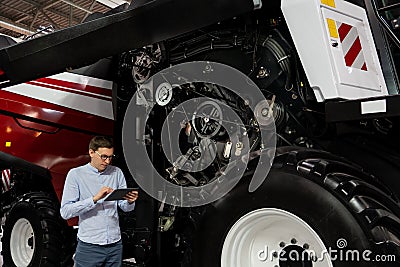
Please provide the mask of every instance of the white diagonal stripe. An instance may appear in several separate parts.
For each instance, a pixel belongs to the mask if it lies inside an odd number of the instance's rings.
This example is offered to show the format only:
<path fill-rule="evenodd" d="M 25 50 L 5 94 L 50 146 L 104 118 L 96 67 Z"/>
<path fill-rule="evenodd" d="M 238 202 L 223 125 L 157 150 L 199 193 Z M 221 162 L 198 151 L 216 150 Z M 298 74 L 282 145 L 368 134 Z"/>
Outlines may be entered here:
<path fill-rule="evenodd" d="M 6 191 L 8 190 L 8 186 L 6 180 L 7 179 L 6 174 L 6 170 L 3 170 L 2 172 L 2 176 L 1 178 L 3 186 Z"/>
<path fill-rule="evenodd" d="M 365 60 L 362 50 L 361 50 L 359 54 L 357 56 L 355 60 L 352 65 L 352 67 L 361 69 L 365 62 Z"/>
<path fill-rule="evenodd" d="M 354 27 L 353 26 L 345 38 L 342 43 L 343 51 L 344 55 L 348 55 L 347 54 L 352 46 L 353 44 L 356 40 L 358 36 L 358 33 L 356 28 Z"/>

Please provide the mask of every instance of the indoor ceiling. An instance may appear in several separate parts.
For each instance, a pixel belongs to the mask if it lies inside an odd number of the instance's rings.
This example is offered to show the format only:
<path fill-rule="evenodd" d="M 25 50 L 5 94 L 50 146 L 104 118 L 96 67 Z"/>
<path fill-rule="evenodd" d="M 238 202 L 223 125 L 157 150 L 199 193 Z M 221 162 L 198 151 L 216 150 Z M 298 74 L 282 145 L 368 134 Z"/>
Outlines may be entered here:
<path fill-rule="evenodd" d="M 64 28 L 76 25 L 84 21 L 87 16 L 95 12 L 99 12 L 103 13 L 121 4 L 129 2 L 125 0 L 0 0 L 0 33 L 15 37 L 23 38 L 39 31 L 50 31 Z"/>

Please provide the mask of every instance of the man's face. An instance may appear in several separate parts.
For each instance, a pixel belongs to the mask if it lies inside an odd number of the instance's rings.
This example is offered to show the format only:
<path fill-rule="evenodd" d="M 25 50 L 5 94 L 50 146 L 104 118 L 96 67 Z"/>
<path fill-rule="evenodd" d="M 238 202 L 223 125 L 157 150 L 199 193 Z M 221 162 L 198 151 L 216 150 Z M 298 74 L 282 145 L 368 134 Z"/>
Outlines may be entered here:
<path fill-rule="evenodd" d="M 101 172 L 105 170 L 107 166 L 111 163 L 114 150 L 113 148 L 107 148 L 101 147 L 96 151 L 91 150 L 93 149 L 89 149 L 89 154 L 91 158 L 91 165 L 97 169 Z M 102 158 L 106 158 L 107 159 L 102 159 Z"/>

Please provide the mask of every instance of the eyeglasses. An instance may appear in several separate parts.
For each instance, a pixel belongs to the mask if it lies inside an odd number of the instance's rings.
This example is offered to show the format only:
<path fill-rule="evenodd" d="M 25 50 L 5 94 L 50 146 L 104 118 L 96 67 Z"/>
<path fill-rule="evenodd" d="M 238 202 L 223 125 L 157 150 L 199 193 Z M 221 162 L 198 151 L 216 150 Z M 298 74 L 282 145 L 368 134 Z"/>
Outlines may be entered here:
<path fill-rule="evenodd" d="M 101 154 L 96 151 L 93 151 L 98 154 L 100 158 L 104 161 L 108 159 L 111 161 L 115 156 L 115 155 L 108 156 L 103 154 Z"/>

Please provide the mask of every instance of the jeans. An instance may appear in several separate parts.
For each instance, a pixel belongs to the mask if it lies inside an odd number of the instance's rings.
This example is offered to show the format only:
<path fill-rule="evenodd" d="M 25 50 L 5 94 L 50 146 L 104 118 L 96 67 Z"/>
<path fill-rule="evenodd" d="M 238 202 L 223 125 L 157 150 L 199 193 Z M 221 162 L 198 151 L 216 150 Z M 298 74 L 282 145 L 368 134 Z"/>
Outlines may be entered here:
<path fill-rule="evenodd" d="M 106 245 L 98 245 L 94 244 L 86 243 L 78 239 L 78 243 L 74 259 L 75 263 L 75 267 L 122 267 L 122 242 L 121 240 L 115 243 Z"/>

